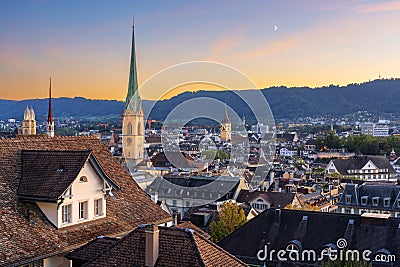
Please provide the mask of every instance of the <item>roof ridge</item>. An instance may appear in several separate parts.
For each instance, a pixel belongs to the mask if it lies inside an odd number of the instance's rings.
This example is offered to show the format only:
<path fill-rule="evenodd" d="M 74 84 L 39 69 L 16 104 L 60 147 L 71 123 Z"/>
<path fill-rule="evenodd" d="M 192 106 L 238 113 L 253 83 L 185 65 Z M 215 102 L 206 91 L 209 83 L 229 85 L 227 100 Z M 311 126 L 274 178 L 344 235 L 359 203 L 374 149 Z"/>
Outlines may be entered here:
<path fill-rule="evenodd" d="M 239 262 L 245 265 L 246 265 L 245 263 L 235 256 L 222 248 L 216 244 L 207 239 L 200 234 L 195 231 L 191 232 L 192 235 L 196 235 L 197 236 L 204 241 L 210 245 L 217 249 L 223 253 L 228 255 L 229 256 L 233 258 Z M 194 239 L 196 243 L 197 244 L 196 240 Z"/>

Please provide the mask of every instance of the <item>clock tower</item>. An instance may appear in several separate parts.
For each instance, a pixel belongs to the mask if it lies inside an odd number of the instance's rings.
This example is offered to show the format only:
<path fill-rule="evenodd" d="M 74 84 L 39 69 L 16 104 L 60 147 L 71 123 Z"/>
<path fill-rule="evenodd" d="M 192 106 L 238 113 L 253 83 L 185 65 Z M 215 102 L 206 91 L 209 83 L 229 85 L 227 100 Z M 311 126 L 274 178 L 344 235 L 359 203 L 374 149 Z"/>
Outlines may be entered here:
<path fill-rule="evenodd" d="M 221 141 L 225 141 L 226 142 L 231 140 L 231 123 L 228 117 L 228 114 L 226 104 L 225 105 L 225 115 L 222 121 L 221 122 L 220 131 L 220 135 Z"/>
<path fill-rule="evenodd" d="M 138 86 L 136 62 L 135 50 L 134 27 L 132 25 L 132 41 L 131 56 L 128 89 L 123 115 L 122 134 L 122 150 L 125 163 L 128 167 L 133 167 L 144 160 L 144 115 L 142 109 L 142 102 L 139 95 Z"/>

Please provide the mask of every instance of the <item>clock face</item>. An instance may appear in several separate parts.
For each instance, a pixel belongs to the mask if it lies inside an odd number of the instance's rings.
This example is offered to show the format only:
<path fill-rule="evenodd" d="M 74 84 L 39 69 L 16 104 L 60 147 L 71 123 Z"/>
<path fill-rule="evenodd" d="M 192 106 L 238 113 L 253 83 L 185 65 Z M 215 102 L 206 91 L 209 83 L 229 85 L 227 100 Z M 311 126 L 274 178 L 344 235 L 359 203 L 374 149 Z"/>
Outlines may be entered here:
<path fill-rule="evenodd" d="M 132 142 L 131 138 L 127 138 L 126 141 L 127 139 L 127 143 L 129 146 Z"/>

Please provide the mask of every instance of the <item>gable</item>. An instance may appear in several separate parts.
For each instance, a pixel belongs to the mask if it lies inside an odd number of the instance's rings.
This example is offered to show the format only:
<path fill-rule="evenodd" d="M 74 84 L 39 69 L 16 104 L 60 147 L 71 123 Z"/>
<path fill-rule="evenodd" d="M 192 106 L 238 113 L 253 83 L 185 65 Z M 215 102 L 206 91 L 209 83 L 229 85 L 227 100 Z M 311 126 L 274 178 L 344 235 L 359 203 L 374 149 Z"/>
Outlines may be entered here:
<path fill-rule="evenodd" d="M 78 151 L 47 151 L 23 150 L 21 153 L 21 179 L 18 187 L 17 194 L 20 199 L 37 201 L 52 202 L 56 202 L 68 189 L 75 180 L 83 175 L 79 175 L 89 163 L 93 174 L 106 181 L 116 190 L 120 189 L 104 172 L 96 159 L 90 150 Z"/>
<path fill-rule="evenodd" d="M 368 161 L 361 169 L 365 170 L 370 169 L 378 169 L 378 167 L 370 160 L 368 160 Z"/>
<path fill-rule="evenodd" d="M 158 224 L 171 221 L 171 216 L 165 212 L 161 208 L 151 201 L 150 197 L 143 191 L 115 158 L 111 154 L 108 150 L 97 138 L 89 137 L 57 137 L 39 136 L 0 139 L 0 185 L 0 199 L 2 199 L 2 213 L 0 227 L 1 233 L 12 233 L 12 238 L 0 241 L 0 251 L 6 251 L 11 252 L 0 256 L 0 265 L 20 265 L 24 262 L 28 262 L 49 257 L 77 247 L 101 235 L 120 236 L 134 229 L 144 223 L 151 223 Z M 81 226 L 71 226 L 60 230 L 50 224 L 36 204 L 29 201 L 23 201 L 17 198 L 17 190 L 22 174 L 21 150 L 42 150 L 57 151 L 74 150 L 78 151 L 91 150 L 101 166 L 104 173 L 119 185 L 121 190 L 114 193 L 114 199 L 107 196 L 107 215 L 104 219 L 88 222 Z"/>

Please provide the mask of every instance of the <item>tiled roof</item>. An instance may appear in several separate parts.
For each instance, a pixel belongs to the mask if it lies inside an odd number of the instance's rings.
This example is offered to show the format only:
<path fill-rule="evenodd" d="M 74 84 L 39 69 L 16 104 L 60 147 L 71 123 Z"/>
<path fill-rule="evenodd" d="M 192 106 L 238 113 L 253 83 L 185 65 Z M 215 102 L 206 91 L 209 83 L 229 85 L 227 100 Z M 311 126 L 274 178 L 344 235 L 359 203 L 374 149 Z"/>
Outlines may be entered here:
<path fill-rule="evenodd" d="M 166 213 L 158 206 L 151 201 L 150 197 L 145 194 L 126 171 L 97 138 L 89 137 L 63 137 L 31 136 L 8 139 L 0 139 L 0 262 L 0 266 L 15 264 L 42 258 L 73 249 L 84 244 L 100 235 L 119 236 L 132 230 L 139 225 L 145 223 L 159 223 L 171 220 L 171 216 Z M 117 183 L 122 190 L 115 192 L 115 199 L 107 199 L 107 217 L 105 218 L 61 229 L 57 229 L 45 219 L 39 208 L 34 204 L 24 202 L 17 200 L 17 190 L 21 177 L 21 150 L 91 150 L 107 176 Z"/>
<path fill-rule="evenodd" d="M 71 260 L 78 260 L 82 262 L 86 262 L 91 261 L 95 259 L 99 256 L 105 251 L 115 245 L 119 239 L 118 238 L 114 238 L 108 237 L 100 236 L 95 239 L 89 242 L 81 247 L 74 250 L 73 252 L 69 253 L 66 257 Z"/>
<path fill-rule="evenodd" d="M 21 157 L 22 173 L 17 193 L 19 197 L 33 197 L 56 201 L 59 197 L 77 177 L 83 166 L 91 153 L 91 151 L 45 151 L 23 150 L 21 153 Z"/>
<path fill-rule="evenodd" d="M 399 211 L 400 209 L 397 203 L 400 198 L 400 186 L 391 184 L 366 184 L 360 185 L 346 184 L 342 195 L 337 205 L 342 206 L 356 206 L 360 208 L 368 208 L 386 210 L 392 210 Z M 375 205 L 373 205 L 373 197 L 379 197 L 379 202 Z M 346 203 L 346 196 L 351 196 L 350 203 Z M 385 206 L 384 199 L 389 199 L 389 206 Z M 362 197 L 367 197 L 366 204 L 362 203 Z"/>
<path fill-rule="evenodd" d="M 388 169 L 388 173 L 395 174 L 396 172 L 391 164 L 387 158 L 380 156 L 372 156 L 368 155 L 366 156 L 358 156 L 353 158 L 347 159 L 337 159 L 333 160 L 333 162 L 338 172 L 343 175 L 347 175 L 350 174 L 346 171 L 349 170 L 358 170 L 365 166 L 366 162 L 367 163 L 370 159 L 376 167 L 380 169 Z"/>
<path fill-rule="evenodd" d="M 206 239 L 202 236 L 193 231 L 176 228 L 159 227 L 159 255 L 155 266 L 172 267 L 178 266 L 183 267 L 210 266 L 248 266 L 219 247 Z M 145 245 L 146 241 L 145 232 L 149 226 L 144 226 L 136 229 L 123 238 L 111 247 L 102 252 L 100 256 L 82 266 L 86 267 L 96 266 L 117 266 L 122 267 L 141 266 L 145 266 Z"/>
<path fill-rule="evenodd" d="M 183 221 L 176 225 L 177 228 L 186 229 L 191 229 L 193 230 L 207 239 L 211 238 L 209 234 L 198 227 L 191 222 L 189 221 Z"/>
<path fill-rule="evenodd" d="M 229 252 L 247 263 L 261 266 L 264 264 L 257 260 L 257 252 L 266 245 L 268 245 L 268 251 L 275 250 L 285 249 L 288 244 L 295 240 L 301 243 L 303 250 L 314 250 L 319 254 L 324 245 L 332 243 L 335 244 L 341 238 L 346 239 L 347 244 L 346 248 L 355 249 L 361 251 L 370 250 L 374 253 L 381 249 L 389 250 L 393 255 L 400 255 L 400 239 L 399 218 L 391 218 L 387 219 L 363 217 L 360 215 L 319 212 L 269 209 L 265 211 L 251 220 L 219 242 L 218 245 Z M 267 266 L 280 266 L 275 256 L 275 261 L 272 265 L 267 261 Z M 392 266 L 399 266 L 397 262 Z"/>
<path fill-rule="evenodd" d="M 274 208 L 283 208 L 292 203 L 294 198 L 296 194 L 294 193 L 279 192 L 261 191 L 255 191 L 251 192 L 247 190 L 241 190 L 236 200 L 239 202 L 244 203 L 248 203 L 257 198 L 258 197 L 260 197 L 267 201 L 271 203 L 271 207 Z"/>

